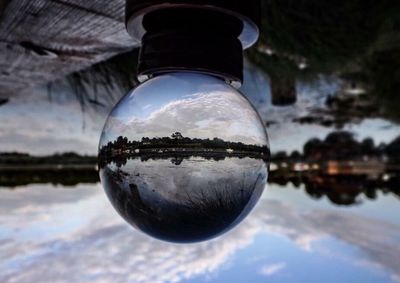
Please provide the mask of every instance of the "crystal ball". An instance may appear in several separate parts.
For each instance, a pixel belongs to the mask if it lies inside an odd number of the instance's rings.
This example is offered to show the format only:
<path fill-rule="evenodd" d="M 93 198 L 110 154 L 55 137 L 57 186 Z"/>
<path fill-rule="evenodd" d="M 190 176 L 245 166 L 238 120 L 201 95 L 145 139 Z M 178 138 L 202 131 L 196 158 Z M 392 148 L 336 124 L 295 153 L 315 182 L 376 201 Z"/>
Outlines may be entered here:
<path fill-rule="evenodd" d="M 222 234 L 232 228 L 245 218 L 256 204 L 264 189 L 268 177 L 269 145 L 265 128 L 257 112 L 242 94 L 222 80 L 209 75 L 184 72 L 177 72 L 157 76 L 140 85 L 121 99 L 111 112 L 104 126 L 99 145 L 99 168 L 101 182 L 110 201 L 119 214 L 129 223 L 139 230 L 155 238 L 176 243 L 187 243 L 207 240 Z"/>

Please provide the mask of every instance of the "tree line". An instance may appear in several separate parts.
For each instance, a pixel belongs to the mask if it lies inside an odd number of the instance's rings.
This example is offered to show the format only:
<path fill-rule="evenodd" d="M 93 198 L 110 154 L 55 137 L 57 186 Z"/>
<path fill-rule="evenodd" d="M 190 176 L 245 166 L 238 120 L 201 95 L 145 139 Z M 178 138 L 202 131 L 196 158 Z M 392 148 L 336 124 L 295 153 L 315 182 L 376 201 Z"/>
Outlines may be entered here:
<path fill-rule="evenodd" d="M 352 133 L 345 131 L 336 131 L 331 133 L 324 139 L 312 138 L 305 143 L 303 147 L 303 154 L 296 150 L 289 154 L 284 151 L 277 152 L 272 157 L 273 160 L 290 160 L 294 161 L 301 160 L 311 160 L 315 161 L 332 160 L 355 160 L 362 159 L 365 157 L 374 157 L 380 159 L 386 158 L 390 161 L 396 163 L 400 162 L 400 135 L 388 144 L 382 143 L 377 146 L 372 138 L 366 138 L 361 141 L 357 141 Z"/>
<path fill-rule="evenodd" d="M 179 132 L 175 132 L 169 137 L 153 137 L 155 138 L 144 137 L 139 141 L 129 141 L 127 137 L 120 136 L 114 141 L 109 142 L 100 149 L 100 155 L 104 154 L 107 155 L 112 154 L 113 151 L 139 150 L 154 149 L 177 148 L 196 149 L 225 150 L 230 149 L 238 151 L 256 152 L 269 154 L 269 148 L 266 146 L 262 146 L 247 144 L 240 142 L 233 142 L 225 141 L 219 138 L 215 137 L 212 139 L 206 138 L 208 139 L 193 138 L 185 137 Z"/>

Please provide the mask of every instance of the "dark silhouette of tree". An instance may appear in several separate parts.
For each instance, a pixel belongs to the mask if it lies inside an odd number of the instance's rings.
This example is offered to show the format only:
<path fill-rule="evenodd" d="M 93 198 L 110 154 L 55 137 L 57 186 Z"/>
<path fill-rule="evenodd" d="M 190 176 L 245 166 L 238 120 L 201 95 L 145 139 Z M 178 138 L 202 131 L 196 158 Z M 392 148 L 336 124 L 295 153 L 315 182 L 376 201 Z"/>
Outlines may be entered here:
<path fill-rule="evenodd" d="M 363 140 L 360 145 L 361 150 L 364 155 L 370 155 L 368 156 L 376 155 L 376 151 L 374 142 L 372 138 L 367 138 Z"/>
<path fill-rule="evenodd" d="M 331 132 L 323 141 L 316 138 L 310 140 L 303 146 L 304 155 L 307 159 L 318 160 L 341 160 L 361 158 L 362 154 L 361 146 L 353 137 L 352 133 L 344 131 Z"/>
<path fill-rule="evenodd" d="M 287 158 L 287 153 L 284 151 L 280 151 L 275 154 L 274 155 L 274 159 L 277 160 L 286 160 Z"/>
<path fill-rule="evenodd" d="M 180 132 L 176 132 L 174 133 L 170 136 L 174 139 L 178 140 L 182 140 L 183 138 L 182 134 Z"/>
<path fill-rule="evenodd" d="M 292 152 L 290 156 L 290 159 L 296 161 L 300 160 L 302 157 L 301 153 L 298 151 L 296 150 Z"/>
<path fill-rule="evenodd" d="M 322 142 L 321 140 L 317 138 L 313 138 L 305 143 L 303 147 L 303 151 L 304 155 L 306 158 L 313 157 L 316 159 L 319 159 L 320 157 L 320 152 L 322 148 Z"/>
<path fill-rule="evenodd" d="M 400 162 L 400 136 L 387 145 L 386 149 L 386 153 L 391 161 Z"/>
<path fill-rule="evenodd" d="M 211 140 L 209 138 L 204 139 L 184 137 L 180 132 L 175 132 L 169 137 L 153 137 L 155 138 L 144 137 L 139 141 L 129 141 L 127 137 L 119 136 L 115 141 L 109 142 L 99 150 L 99 164 L 101 168 L 112 162 L 119 167 L 125 165 L 128 159 L 140 156 L 141 160 L 173 157 L 176 158 L 187 158 L 191 156 L 199 156 L 215 160 L 222 159 L 228 156 L 258 158 L 265 160 L 269 159 L 270 152 L 268 147 L 248 144 L 244 144 L 241 142 L 233 142 L 225 141 L 216 137 Z"/>

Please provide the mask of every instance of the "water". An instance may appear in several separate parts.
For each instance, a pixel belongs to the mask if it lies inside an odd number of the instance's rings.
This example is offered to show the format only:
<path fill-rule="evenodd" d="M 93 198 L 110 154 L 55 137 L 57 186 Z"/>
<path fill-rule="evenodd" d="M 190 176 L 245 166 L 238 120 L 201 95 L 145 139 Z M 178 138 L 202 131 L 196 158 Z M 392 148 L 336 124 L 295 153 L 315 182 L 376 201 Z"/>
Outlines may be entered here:
<path fill-rule="evenodd" d="M 138 229 L 154 237 L 168 241 L 185 243 L 207 240 L 223 233 L 232 228 L 245 218 L 256 204 L 262 193 L 266 182 L 267 174 L 267 165 L 264 160 L 245 157 L 223 157 L 219 156 L 220 160 L 209 158 L 192 156 L 185 159 L 177 157 L 161 159 L 157 158 L 144 161 L 140 157 L 129 159 L 125 165 L 119 167 L 113 163 L 106 164 L 100 171 L 102 183 L 109 198 L 114 207 L 124 219 Z"/>
<path fill-rule="evenodd" d="M 134 229 L 123 221 L 111 206 L 99 184 L 81 184 L 74 187 L 55 186 L 50 184 L 40 184 L 0 189 L 0 282 L 158 282 L 359 282 L 397 282 L 400 277 L 400 241 L 399 198 L 396 194 L 378 192 L 375 201 L 363 197 L 359 206 L 336 206 L 325 197 L 315 200 L 309 197 L 302 183 L 297 189 L 290 183 L 285 185 L 270 184 L 253 212 L 237 227 L 220 237 L 210 241 L 187 245 L 175 245 L 153 239 Z"/>

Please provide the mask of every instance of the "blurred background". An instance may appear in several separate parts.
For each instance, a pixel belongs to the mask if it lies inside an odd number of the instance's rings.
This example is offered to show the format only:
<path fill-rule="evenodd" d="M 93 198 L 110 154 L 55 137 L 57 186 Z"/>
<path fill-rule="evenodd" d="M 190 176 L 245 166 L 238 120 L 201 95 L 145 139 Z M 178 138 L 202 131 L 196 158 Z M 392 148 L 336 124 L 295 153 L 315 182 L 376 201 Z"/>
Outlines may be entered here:
<path fill-rule="evenodd" d="M 124 1 L 32 0 L 2 0 L 0 7 L 0 282 L 308 282 L 400 282 L 400 48 L 400 4 L 395 1 L 350 0 L 328 1 L 263 0 L 261 39 L 255 46 L 245 52 L 245 80 L 241 90 L 258 110 L 268 132 L 272 154 L 269 183 L 260 202 L 253 213 L 234 230 L 215 240 L 193 245 L 174 245 L 151 239 L 135 231 L 120 218 L 108 202 L 101 188 L 96 167 L 99 136 L 108 113 L 118 100 L 138 83 L 134 77 L 139 47 L 126 32 L 124 24 Z"/>

